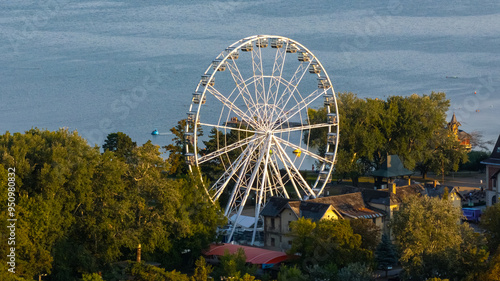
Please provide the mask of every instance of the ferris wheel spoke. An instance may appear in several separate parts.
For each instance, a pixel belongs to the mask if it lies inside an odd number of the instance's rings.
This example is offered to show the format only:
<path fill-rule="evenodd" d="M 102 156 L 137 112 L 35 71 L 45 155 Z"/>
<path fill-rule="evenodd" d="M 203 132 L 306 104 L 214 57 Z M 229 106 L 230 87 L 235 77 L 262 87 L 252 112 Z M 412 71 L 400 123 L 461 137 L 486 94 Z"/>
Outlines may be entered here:
<path fill-rule="evenodd" d="M 313 102 L 322 95 L 323 92 L 318 92 L 320 91 L 316 90 L 315 91 L 306 97 L 302 99 L 298 102 L 291 109 L 287 111 L 285 118 L 277 119 L 281 121 L 274 123 L 277 124 L 275 127 L 276 128 L 280 127 L 283 124 L 287 122 L 293 117 L 298 114 L 299 114 Z"/>
<path fill-rule="evenodd" d="M 286 49 L 289 43 L 287 40 L 287 44 L 281 48 L 277 48 L 276 54 L 275 55 L 275 59 L 272 72 L 272 78 L 270 81 L 268 91 L 268 97 L 267 102 L 271 104 L 276 104 L 279 90 L 281 82 L 280 82 L 283 72 L 286 56 Z"/>
<path fill-rule="evenodd" d="M 282 197 L 289 198 L 289 196 L 285 188 L 285 183 L 282 181 L 281 174 L 278 168 L 277 167 L 277 163 L 274 162 L 276 161 L 271 161 L 270 164 L 270 166 L 272 170 L 274 175 L 274 179 L 278 184 L 275 189 L 276 191 L 276 193 L 278 193 L 280 188 L 281 187 L 283 195 L 285 195 Z M 270 187 L 272 186 L 271 184 Z"/>
<path fill-rule="evenodd" d="M 312 60 L 308 63 L 303 63 L 305 62 L 300 63 L 291 79 L 288 82 L 286 87 L 277 103 L 278 107 L 285 108 L 291 98 L 296 90 L 298 86 L 307 72 Z"/>
<path fill-rule="evenodd" d="M 301 184 L 295 181 L 297 180 L 295 177 L 291 169 L 287 163 L 288 163 L 287 159 L 280 153 L 276 153 L 276 156 L 280 161 L 282 163 L 287 175 L 288 175 L 288 179 L 286 183 L 285 182 L 283 186 L 283 189 L 285 189 L 285 184 L 287 184 L 289 182 L 291 183 L 298 197 L 300 198 L 301 194 L 298 187 Z"/>
<path fill-rule="evenodd" d="M 253 115 L 257 114 L 250 109 L 253 108 L 256 103 L 248 88 L 248 86 L 247 82 L 249 79 L 245 80 L 242 76 L 236 63 L 234 60 L 230 60 L 227 64 L 227 66 L 232 77 L 238 89 L 238 95 L 242 98 L 244 102 L 246 107 L 248 108 L 252 115 Z"/>
<path fill-rule="evenodd" d="M 240 148 L 252 142 L 256 142 L 263 138 L 262 136 L 257 136 L 253 135 L 244 139 L 214 151 L 207 154 L 198 158 L 198 164 L 202 164 L 229 152 L 235 149 Z"/>
<path fill-rule="evenodd" d="M 248 199 L 250 192 L 253 188 L 252 188 L 261 168 L 261 164 L 265 156 L 269 154 L 269 150 L 261 149 L 259 157 L 255 164 L 253 168 L 252 173 L 250 178 L 246 184 L 246 186 L 241 186 L 246 189 L 243 196 L 243 197 L 241 201 L 241 205 L 239 206 L 235 220 L 237 222 L 243 210 L 245 203 Z M 257 226 L 258 216 L 256 216 L 255 219 L 255 227 Z M 234 226 L 230 236 L 231 239 L 234 232 L 235 228 L 234 229 Z M 268 148 L 267 142 L 264 146 Z M 255 199 L 258 200 L 258 198 Z"/>
<path fill-rule="evenodd" d="M 254 81 L 255 93 L 255 99 L 257 103 L 266 103 L 267 101 L 265 89 L 264 74 L 263 65 L 262 52 L 262 48 L 254 48 L 252 52 L 252 64 Z M 263 118 L 263 116 L 259 116 L 259 118 Z"/>
<path fill-rule="evenodd" d="M 300 172 L 297 168 L 293 163 L 293 162 L 288 156 L 278 140 L 282 140 L 273 136 L 276 146 L 277 147 L 279 152 L 283 159 L 285 159 L 290 165 L 292 171 L 300 185 L 305 193 L 311 196 L 311 195 L 315 197 L 315 194 L 313 190 L 312 190 L 307 182 L 302 176 Z"/>
<path fill-rule="evenodd" d="M 244 165 L 244 161 L 250 155 L 254 152 L 255 148 L 254 146 L 249 146 L 240 154 L 236 160 L 232 163 L 212 186 L 213 187 L 209 190 L 214 193 L 212 197 L 214 201 L 218 199 L 228 184 L 235 175 L 238 170 Z"/>
<path fill-rule="evenodd" d="M 246 114 L 240 109 L 232 102 L 223 95 L 216 89 L 211 86 L 207 87 L 207 89 L 210 93 L 222 103 L 230 110 L 236 114 L 243 120 L 251 125 L 255 128 L 259 127 L 258 126 L 254 119 L 250 117 Z"/>
<path fill-rule="evenodd" d="M 312 152 L 306 149 L 292 143 L 276 136 L 274 136 L 279 142 L 284 144 L 286 146 L 291 147 L 291 148 L 300 150 L 301 152 L 302 153 L 311 157 L 323 163 L 326 163 L 333 164 L 333 162 Z"/>
<path fill-rule="evenodd" d="M 320 128 L 324 128 L 332 126 L 336 125 L 335 124 L 321 123 L 320 124 L 306 125 L 293 126 L 289 126 L 285 128 L 281 129 L 273 130 L 273 133 L 277 134 L 280 133 L 296 131 L 302 131 Z"/>
<path fill-rule="evenodd" d="M 255 131 L 253 130 L 244 129 L 239 127 L 226 126 L 210 124 L 206 123 L 199 122 L 198 125 L 202 125 L 204 126 L 218 128 L 228 130 L 233 130 L 238 131 L 251 133 L 255 133 Z"/>
<path fill-rule="evenodd" d="M 256 150 L 262 142 L 257 143 L 253 143 L 251 148 L 252 153 L 242 160 L 243 164 L 240 170 L 236 179 L 236 186 L 240 187 L 233 189 L 226 207 L 225 216 L 227 216 L 232 213 L 237 211 L 239 205 L 243 204 L 244 206 L 245 201 L 243 201 L 244 196 L 247 190 L 251 188 L 246 188 L 248 185 L 248 181 L 247 174 L 252 171 L 252 162 L 256 160 Z"/>
<path fill-rule="evenodd" d="M 254 226 L 252 238 L 252 244 L 254 243 L 257 226 L 257 219 L 259 216 L 265 195 L 264 192 L 266 188 L 266 185 L 268 173 L 267 169 L 270 158 L 270 154 L 269 152 L 271 148 L 271 134 L 266 139 L 264 146 L 263 152 L 264 156 L 264 161 L 262 169 L 263 169 L 262 174 L 262 178 L 260 182 L 260 187 L 256 193 L 256 199 L 255 214 L 256 222 Z M 257 169 L 261 169 L 260 161 L 259 160 Z"/>

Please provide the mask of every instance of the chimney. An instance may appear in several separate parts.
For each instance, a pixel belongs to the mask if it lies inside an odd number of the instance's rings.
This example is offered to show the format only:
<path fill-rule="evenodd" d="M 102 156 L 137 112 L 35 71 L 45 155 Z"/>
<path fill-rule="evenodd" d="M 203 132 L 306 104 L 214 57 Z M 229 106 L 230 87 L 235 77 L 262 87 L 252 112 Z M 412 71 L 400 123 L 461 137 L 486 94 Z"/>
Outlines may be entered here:
<path fill-rule="evenodd" d="M 136 260 L 139 264 L 141 261 L 141 244 L 139 244 L 137 248 L 137 260 Z"/>
<path fill-rule="evenodd" d="M 396 194 L 396 184 L 393 182 L 389 183 L 388 184 L 388 188 L 390 193 L 395 194 Z"/>

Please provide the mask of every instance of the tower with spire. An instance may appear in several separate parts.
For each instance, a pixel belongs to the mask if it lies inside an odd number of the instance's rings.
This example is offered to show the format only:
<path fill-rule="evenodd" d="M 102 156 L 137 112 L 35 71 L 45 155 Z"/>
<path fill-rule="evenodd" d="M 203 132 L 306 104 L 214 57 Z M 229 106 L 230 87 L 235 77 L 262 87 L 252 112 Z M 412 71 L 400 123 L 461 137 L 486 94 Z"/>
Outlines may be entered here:
<path fill-rule="evenodd" d="M 462 130 L 458 129 L 458 127 L 462 125 L 457 119 L 455 115 L 455 113 L 454 112 L 451 121 L 447 124 L 447 128 L 460 140 L 461 144 L 461 145 L 465 146 L 466 149 L 470 151 L 471 149 L 470 139 L 471 137 L 469 134 Z"/>

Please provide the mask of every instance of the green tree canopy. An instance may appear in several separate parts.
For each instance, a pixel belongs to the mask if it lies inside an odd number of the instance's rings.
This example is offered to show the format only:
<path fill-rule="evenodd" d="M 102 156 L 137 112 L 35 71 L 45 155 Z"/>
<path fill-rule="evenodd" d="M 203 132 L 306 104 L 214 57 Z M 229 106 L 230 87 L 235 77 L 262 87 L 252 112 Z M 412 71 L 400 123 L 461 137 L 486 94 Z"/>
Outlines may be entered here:
<path fill-rule="evenodd" d="M 487 208 L 482 215 L 480 225 L 482 229 L 484 229 L 485 233 L 488 243 L 489 248 L 492 253 L 498 251 L 500 244 L 500 204 L 497 203 Z M 500 255 L 500 251 L 496 254 Z"/>
<path fill-rule="evenodd" d="M 390 236 L 384 235 L 383 235 L 381 241 L 377 247 L 375 252 L 376 260 L 380 269 L 386 269 L 393 266 L 397 263 L 398 260 L 396 250 L 392 242 L 389 237 Z"/>
<path fill-rule="evenodd" d="M 107 275 L 112 264 L 118 261 L 130 259 L 135 260 L 135 253 L 138 243 L 142 245 L 143 259 L 159 261 L 164 265 L 173 268 L 190 267 L 203 250 L 215 239 L 216 230 L 225 220 L 219 208 L 211 203 L 198 180 L 188 177 L 179 180 L 169 179 L 163 171 L 170 169 L 170 162 L 161 157 L 159 147 L 149 142 L 139 147 L 133 147 L 127 154 L 127 159 L 108 149 L 101 154 L 98 147 L 91 147 L 76 133 L 62 129 L 55 132 L 33 129 L 25 133 L 5 134 L 0 136 L 0 183 L 7 185 L 9 167 L 15 168 L 16 198 L 16 213 L 19 217 L 16 227 L 16 277 L 29 279 L 47 272 L 52 280 L 76 280 L 85 274 L 101 271 Z M 7 242 L 0 245 L 0 253 L 7 255 Z M 8 212 L 1 208 L 0 215 L 6 221 Z M 2 198 L 7 202 L 7 193 L 1 193 Z M 130 139 L 124 135 L 121 139 Z"/>
<path fill-rule="evenodd" d="M 360 235 L 354 233 L 348 220 L 321 220 L 313 223 L 310 219 L 300 218 L 290 224 L 292 240 L 292 246 L 288 253 L 292 254 L 299 253 L 300 257 L 299 261 L 304 270 L 311 266 L 317 265 L 322 266 L 333 264 L 340 268 L 350 263 L 358 261 L 370 262 L 372 258 L 372 252 L 361 247 L 362 240 Z"/>
<path fill-rule="evenodd" d="M 338 159 L 336 166 L 336 173 L 342 177 L 350 177 L 356 185 L 357 178 L 373 168 L 378 169 L 385 159 L 386 155 L 398 155 L 408 169 L 412 170 L 418 165 L 423 169 L 437 171 L 442 173 L 457 169 L 459 163 L 466 161 L 465 150 L 456 143 L 456 137 L 452 139 L 444 128 L 446 124 L 446 113 L 450 103 L 445 94 L 433 92 L 429 95 L 391 96 L 386 101 L 378 99 L 361 99 L 352 93 L 342 93 L 338 94 L 340 129 Z M 326 118 L 326 111 L 322 109 L 310 109 L 309 114 L 311 123 L 322 123 Z M 326 143 L 326 133 L 321 131 L 311 137 L 310 143 L 319 148 Z"/>
<path fill-rule="evenodd" d="M 460 210 L 454 207 L 450 201 L 437 198 L 431 198 L 426 197 L 408 197 L 402 202 L 399 211 L 395 212 L 391 225 L 400 256 L 400 261 L 404 269 L 406 281 L 411 276 L 412 280 L 423 280 L 437 276 L 458 280 L 470 276 L 476 276 L 484 267 L 488 252 L 484 249 L 482 239 L 466 224 L 459 224 L 461 216 Z"/>
<path fill-rule="evenodd" d="M 128 160 L 132 154 L 132 150 L 137 146 L 135 142 L 133 142 L 131 138 L 127 135 L 122 132 L 118 132 L 116 133 L 112 133 L 108 135 L 102 147 L 105 151 L 109 150 L 109 151 L 113 152 L 124 160 Z"/>

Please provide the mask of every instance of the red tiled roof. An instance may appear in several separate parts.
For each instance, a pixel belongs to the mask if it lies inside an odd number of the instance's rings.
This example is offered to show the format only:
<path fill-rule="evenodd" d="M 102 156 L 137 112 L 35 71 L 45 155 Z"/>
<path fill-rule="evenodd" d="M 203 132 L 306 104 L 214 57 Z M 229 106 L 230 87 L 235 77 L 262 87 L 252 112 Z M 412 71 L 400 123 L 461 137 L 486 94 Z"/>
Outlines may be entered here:
<path fill-rule="evenodd" d="M 203 254 L 209 256 L 215 255 L 216 256 L 223 256 L 227 251 L 230 255 L 236 253 L 239 248 L 243 248 L 246 256 L 246 262 L 253 264 L 275 264 L 287 260 L 288 258 L 287 254 L 283 252 L 273 251 L 255 247 L 237 245 L 229 244 L 211 244 L 209 250 Z"/>

